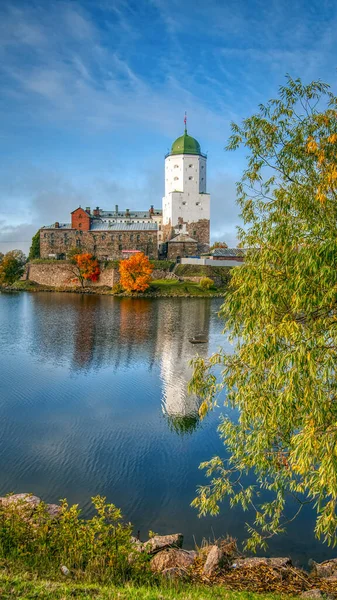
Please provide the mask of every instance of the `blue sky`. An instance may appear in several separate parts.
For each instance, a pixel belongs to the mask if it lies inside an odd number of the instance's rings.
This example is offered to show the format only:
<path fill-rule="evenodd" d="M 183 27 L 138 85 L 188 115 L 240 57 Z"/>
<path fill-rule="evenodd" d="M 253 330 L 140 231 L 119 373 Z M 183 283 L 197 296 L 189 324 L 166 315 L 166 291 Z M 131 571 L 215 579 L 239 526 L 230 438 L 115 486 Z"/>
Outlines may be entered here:
<path fill-rule="evenodd" d="M 27 251 L 31 237 L 40 226 L 59 220 L 68 221 L 70 212 L 79 204 L 109 208 L 117 204 L 124 208 L 146 208 L 153 204 L 160 207 L 164 188 L 164 156 L 174 139 L 182 133 L 184 110 L 188 115 L 188 130 L 201 144 L 202 150 L 208 153 L 208 190 L 211 194 L 213 239 L 225 239 L 230 245 L 235 245 L 238 210 L 235 203 L 235 186 L 244 165 L 244 155 L 223 151 L 230 132 L 230 122 L 240 120 L 255 111 L 259 103 L 275 96 L 286 72 L 307 82 L 319 78 L 329 83 L 336 93 L 337 21 L 337 2 L 328 0 L 193 0 L 0 0 L 0 125 L 0 251 L 21 248 Z"/>

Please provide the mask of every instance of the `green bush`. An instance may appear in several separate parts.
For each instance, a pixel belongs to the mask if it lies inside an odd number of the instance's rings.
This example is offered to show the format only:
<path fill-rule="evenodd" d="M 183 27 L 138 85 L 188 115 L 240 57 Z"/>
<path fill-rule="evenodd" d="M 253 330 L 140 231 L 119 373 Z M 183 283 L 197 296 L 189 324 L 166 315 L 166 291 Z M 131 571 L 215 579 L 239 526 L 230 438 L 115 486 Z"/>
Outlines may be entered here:
<path fill-rule="evenodd" d="M 124 292 L 125 291 L 122 285 L 118 282 L 114 284 L 112 288 L 112 293 L 115 294 L 119 294 Z"/>
<path fill-rule="evenodd" d="M 207 290 L 211 289 L 214 285 L 214 281 L 211 278 L 207 277 L 202 277 L 199 284 L 202 289 Z"/>
<path fill-rule="evenodd" d="M 148 559 L 144 553 L 137 552 L 131 538 L 132 526 L 122 522 L 121 511 L 112 504 L 107 504 L 104 497 L 97 496 L 91 499 L 96 513 L 91 519 L 81 519 L 78 505 L 69 506 L 66 500 L 62 500 L 59 515 L 52 517 L 48 512 L 48 505 L 42 502 L 32 511 L 31 507 L 21 500 L 0 505 L 0 560 L 14 561 L 18 568 L 29 570 L 48 576 L 58 574 L 62 565 L 66 566 L 72 578 L 93 582 L 112 582 L 118 585 L 129 580 L 140 583 L 147 580 L 148 570 Z"/>

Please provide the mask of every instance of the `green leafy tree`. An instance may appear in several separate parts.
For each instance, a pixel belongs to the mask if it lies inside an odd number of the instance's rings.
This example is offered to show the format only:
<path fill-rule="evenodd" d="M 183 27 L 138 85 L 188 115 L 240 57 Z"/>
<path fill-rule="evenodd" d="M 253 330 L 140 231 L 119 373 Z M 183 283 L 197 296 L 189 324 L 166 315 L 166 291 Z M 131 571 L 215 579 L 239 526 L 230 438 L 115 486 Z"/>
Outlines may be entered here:
<path fill-rule="evenodd" d="M 29 251 L 28 260 L 31 260 L 40 258 L 40 230 L 38 230 L 32 239 L 32 243 Z"/>
<path fill-rule="evenodd" d="M 269 537 L 284 530 L 289 519 L 293 519 L 306 503 L 311 503 L 316 513 L 315 534 L 333 546 L 337 540 L 337 378 L 336 374 L 337 342 L 337 99 L 321 81 L 305 85 L 301 81 L 288 78 L 287 84 L 280 88 L 279 97 L 260 107 L 258 113 L 244 120 L 241 126 L 233 124 L 228 149 L 233 150 L 243 146 L 248 153 L 247 166 L 236 188 L 245 226 L 238 232 L 242 246 L 250 249 L 242 266 L 233 269 L 229 290 L 221 310 L 225 323 L 225 332 L 233 342 L 234 352 L 231 356 L 221 351 L 207 360 L 196 358 L 190 388 L 204 397 L 200 412 L 202 417 L 223 395 L 225 406 L 238 410 L 238 420 L 225 416 L 218 429 L 228 451 L 228 459 L 213 458 L 203 465 L 211 479 L 209 486 L 201 487 L 194 502 L 201 514 L 218 512 L 220 502 L 228 496 L 232 505 L 239 504 L 245 509 L 252 506 L 256 519 L 249 527 L 248 548 L 254 549 L 259 545 L 265 546 Z M 298 502 L 293 515 L 285 517 L 285 504 L 289 496 Z M 247 472 L 255 475 L 255 485 L 246 485 L 243 477 Z M 268 490 L 268 501 L 261 503 L 257 495 L 262 490 Z M 216 380 L 214 365 L 221 365 L 221 380 Z"/>
<path fill-rule="evenodd" d="M 0 284 L 5 284 L 9 285 L 13 283 L 22 276 L 24 271 L 24 267 L 26 260 L 25 256 L 21 250 L 14 250 L 5 254 L 0 264 Z"/>

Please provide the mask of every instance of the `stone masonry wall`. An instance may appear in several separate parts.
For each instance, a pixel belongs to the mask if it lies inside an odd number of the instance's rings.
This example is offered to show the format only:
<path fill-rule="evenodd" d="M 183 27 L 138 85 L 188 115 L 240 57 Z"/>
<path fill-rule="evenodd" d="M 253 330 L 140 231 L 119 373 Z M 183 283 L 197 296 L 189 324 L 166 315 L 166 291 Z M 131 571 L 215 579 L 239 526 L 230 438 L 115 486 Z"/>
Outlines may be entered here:
<path fill-rule="evenodd" d="M 42 285 L 57 287 L 79 287 L 79 283 L 72 281 L 75 277 L 71 270 L 71 266 L 65 262 L 55 261 L 55 263 L 30 263 L 27 268 L 27 279 Z M 118 269 L 108 268 L 106 269 L 101 269 L 101 273 L 98 281 L 96 282 L 87 281 L 84 286 L 88 287 L 107 286 L 112 287 L 119 279 Z"/>
<path fill-rule="evenodd" d="M 79 253 L 88 252 L 94 254 L 98 259 L 105 260 L 118 259 L 125 258 L 125 252 L 123 255 L 122 250 L 139 250 L 151 258 L 157 258 L 157 231 L 114 231 L 113 233 L 109 231 L 86 231 L 70 229 L 42 229 L 40 236 L 40 254 L 41 258 L 48 258 L 50 254 L 56 254 L 66 256 L 69 251 L 74 248 L 78 249 Z"/>
<path fill-rule="evenodd" d="M 57 261 L 46 263 L 30 263 L 28 264 L 24 278 L 42 285 L 57 287 L 68 287 L 72 288 L 79 287 L 79 283 L 71 281 L 74 277 L 69 264 L 62 261 Z M 111 287 L 120 280 L 120 277 L 118 268 L 107 268 L 105 269 L 101 267 L 101 272 L 98 282 L 87 281 L 85 285 L 89 287 L 107 286 Z M 155 269 L 152 274 L 152 279 L 165 279 L 169 271 Z"/>
<path fill-rule="evenodd" d="M 176 260 L 177 256 L 178 257 L 192 256 L 196 254 L 197 250 L 197 244 L 194 242 L 168 242 L 168 254 L 167 258 L 171 260 Z"/>

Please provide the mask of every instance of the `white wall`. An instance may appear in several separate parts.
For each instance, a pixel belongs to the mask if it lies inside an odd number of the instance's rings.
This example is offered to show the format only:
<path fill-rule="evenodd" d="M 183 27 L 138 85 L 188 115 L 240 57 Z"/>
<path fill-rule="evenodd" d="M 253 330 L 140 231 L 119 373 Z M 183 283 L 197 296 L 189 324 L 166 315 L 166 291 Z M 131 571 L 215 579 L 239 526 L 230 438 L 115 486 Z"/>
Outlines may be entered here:
<path fill-rule="evenodd" d="M 206 158 L 201 156 L 182 154 L 178 155 L 168 156 L 165 160 L 165 195 L 163 198 L 163 224 L 169 224 L 176 225 L 180 216 L 185 222 L 195 222 L 201 219 L 210 219 L 210 195 L 206 193 Z"/>
<path fill-rule="evenodd" d="M 244 262 L 235 260 L 216 260 L 204 258 L 181 258 L 181 264 L 202 265 L 209 265 L 214 267 L 225 266 L 233 267 L 236 266 L 242 266 Z"/>

